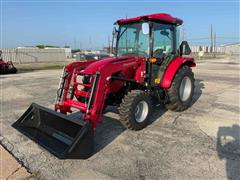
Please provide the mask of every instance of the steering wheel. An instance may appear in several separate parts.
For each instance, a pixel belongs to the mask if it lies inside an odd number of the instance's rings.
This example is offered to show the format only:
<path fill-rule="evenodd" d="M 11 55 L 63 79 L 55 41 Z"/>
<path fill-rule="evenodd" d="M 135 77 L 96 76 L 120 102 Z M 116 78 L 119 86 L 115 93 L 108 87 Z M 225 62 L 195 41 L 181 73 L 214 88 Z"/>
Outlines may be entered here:
<path fill-rule="evenodd" d="M 164 53 L 164 49 L 156 49 L 153 54 L 154 57 L 157 58 L 163 59 L 164 58 L 166 54 Z"/>

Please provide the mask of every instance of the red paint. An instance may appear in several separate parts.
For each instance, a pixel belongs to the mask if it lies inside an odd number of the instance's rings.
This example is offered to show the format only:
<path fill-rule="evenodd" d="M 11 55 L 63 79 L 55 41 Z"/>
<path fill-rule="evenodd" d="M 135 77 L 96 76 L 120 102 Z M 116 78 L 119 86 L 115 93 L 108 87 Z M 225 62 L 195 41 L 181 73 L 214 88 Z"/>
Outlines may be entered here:
<path fill-rule="evenodd" d="M 77 62 L 72 63 L 66 66 L 66 70 L 68 74 L 63 94 L 62 102 L 55 104 L 55 110 L 59 110 L 63 113 L 72 112 L 71 108 L 75 108 L 80 110 L 83 114 L 83 120 L 89 120 L 92 124 L 94 129 L 98 123 L 101 122 L 102 113 L 105 101 L 107 94 L 113 93 L 117 92 L 124 86 L 125 82 L 117 80 L 111 80 L 111 76 L 117 73 L 119 77 L 122 77 L 134 80 L 137 82 L 141 83 L 145 80 L 141 72 L 145 71 L 146 61 L 142 58 L 136 58 L 127 56 L 125 57 L 120 57 L 106 58 L 99 61 Z M 85 85 L 89 88 L 93 86 L 93 77 L 96 73 L 100 74 L 98 80 L 93 99 L 92 105 L 89 110 L 87 115 L 87 108 L 86 104 L 79 102 L 69 95 L 69 92 L 71 85 L 74 87 L 74 95 L 78 97 L 82 96 L 83 97 L 90 96 L 89 92 L 82 90 L 78 90 L 78 86 L 85 86 L 84 84 L 77 82 L 77 76 L 83 74 L 87 74 L 91 76 L 91 80 L 90 84 Z"/>
<path fill-rule="evenodd" d="M 108 57 L 95 62 L 95 63 L 90 64 L 89 66 L 84 69 L 84 73 L 87 74 L 92 74 L 99 70 L 102 67 L 109 63 L 117 62 L 119 61 L 123 61 L 127 59 L 131 58 L 133 57 L 127 56 L 124 56 L 120 57 Z"/>
<path fill-rule="evenodd" d="M 118 75 L 116 76 L 134 80 L 139 84 L 143 84 L 144 82 L 146 67 L 146 60 L 143 58 L 137 58 L 127 56 L 123 57 L 116 57 L 106 58 L 99 61 L 94 60 L 86 62 L 75 62 L 70 64 L 66 66 L 66 70 L 68 74 L 66 81 L 66 84 L 64 89 L 62 101 L 55 105 L 55 110 L 60 110 L 60 112 L 65 113 L 72 112 L 72 108 L 79 109 L 83 114 L 83 119 L 91 122 L 94 128 L 101 122 L 105 100 L 107 95 L 113 93 L 117 93 L 123 86 L 124 88 L 125 81 L 115 80 L 111 79 L 111 76 Z M 162 88 L 169 88 L 171 84 L 173 78 L 179 68 L 184 64 L 186 64 L 192 67 L 196 65 L 195 64 L 192 58 L 177 57 L 171 62 L 166 71 L 161 82 Z M 74 99 L 75 95 L 77 98 L 82 97 L 89 97 L 90 93 L 83 90 L 78 90 L 78 86 L 84 86 L 87 88 L 91 88 L 93 85 L 93 76 L 98 72 L 99 76 L 93 97 L 92 105 L 87 114 L 87 105 L 78 101 Z M 91 75 L 91 80 L 90 84 L 84 84 L 77 81 L 77 75 Z M 68 94 L 72 85 L 74 88 L 74 97 Z"/>
<path fill-rule="evenodd" d="M 163 21 L 168 22 L 174 24 L 181 25 L 183 22 L 184 21 L 178 18 L 172 17 L 171 15 L 164 13 L 160 13 L 158 14 L 153 14 L 141 16 L 135 17 L 133 18 L 121 19 L 116 22 L 119 24 L 131 23 L 136 22 L 143 20 Z"/>
<path fill-rule="evenodd" d="M 168 66 L 166 71 L 165 72 L 162 80 L 161 81 L 161 87 L 167 89 L 171 87 L 171 84 L 174 77 L 179 68 L 183 65 L 184 65 L 184 64 L 189 66 L 190 67 L 195 67 L 196 65 L 193 58 L 182 57 L 178 57 L 174 59 L 173 59 L 169 66 Z"/>

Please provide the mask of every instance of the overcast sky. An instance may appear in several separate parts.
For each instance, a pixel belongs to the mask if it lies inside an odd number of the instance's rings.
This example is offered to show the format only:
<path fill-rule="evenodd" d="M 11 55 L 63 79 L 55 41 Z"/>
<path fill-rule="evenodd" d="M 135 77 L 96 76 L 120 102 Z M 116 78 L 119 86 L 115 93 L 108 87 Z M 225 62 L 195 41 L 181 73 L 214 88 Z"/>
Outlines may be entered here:
<path fill-rule="evenodd" d="M 209 44 L 210 30 L 210 24 L 213 24 L 213 28 L 217 36 L 217 43 L 221 44 L 239 42 L 239 1 L 224 0 L 199 0 L 171 1 L 133 0 L 129 1 L 111 0 L 102 0 L 76 1 L 38 0 L 20 1 L 2 0 L 1 5 L 1 17 L 2 21 L 1 26 L 2 35 L 1 42 L 1 47 L 7 47 L 30 46 L 40 44 L 56 45 L 60 46 L 69 45 L 72 47 L 87 49 L 98 49 L 107 45 L 108 37 L 111 33 L 115 21 L 120 18 L 137 16 L 147 14 L 158 13 L 162 12 L 171 14 L 184 20 L 185 37 L 192 43 L 197 44 Z"/>

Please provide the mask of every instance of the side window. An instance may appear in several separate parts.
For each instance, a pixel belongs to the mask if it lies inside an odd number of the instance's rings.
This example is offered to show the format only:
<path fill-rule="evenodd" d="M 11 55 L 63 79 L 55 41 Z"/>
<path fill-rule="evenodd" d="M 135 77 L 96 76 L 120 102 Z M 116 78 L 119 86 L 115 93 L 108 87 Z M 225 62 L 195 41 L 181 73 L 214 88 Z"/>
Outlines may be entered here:
<path fill-rule="evenodd" d="M 153 56 L 157 58 L 162 58 L 167 55 L 172 53 L 173 51 L 173 27 L 170 25 L 159 24 L 155 23 L 153 27 L 154 33 L 153 51 Z"/>

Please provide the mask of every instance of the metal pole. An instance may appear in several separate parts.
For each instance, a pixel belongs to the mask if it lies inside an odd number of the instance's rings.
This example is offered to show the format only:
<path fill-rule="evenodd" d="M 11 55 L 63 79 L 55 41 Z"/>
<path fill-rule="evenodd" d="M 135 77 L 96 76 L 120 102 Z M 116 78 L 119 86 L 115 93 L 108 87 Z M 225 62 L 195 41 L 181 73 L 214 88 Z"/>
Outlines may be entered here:
<path fill-rule="evenodd" d="M 74 48 L 76 51 L 76 38 L 74 38 Z"/>
<path fill-rule="evenodd" d="M 185 33 L 184 24 L 182 27 L 182 41 L 186 40 L 185 39 Z"/>
<path fill-rule="evenodd" d="M 214 57 L 216 57 L 216 33 L 214 33 L 214 50 L 213 48 L 214 52 Z"/>
<path fill-rule="evenodd" d="M 211 44 L 210 51 L 212 54 L 213 50 L 213 34 L 212 23 L 211 26 Z"/>
<path fill-rule="evenodd" d="M 108 52 L 110 55 L 111 51 L 110 38 L 108 35 Z"/>
<path fill-rule="evenodd" d="M 112 35 L 111 48 L 111 54 L 112 54 L 116 53 L 114 51 L 114 37 L 115 39 L 114 34 L 112 31 Z"/>

